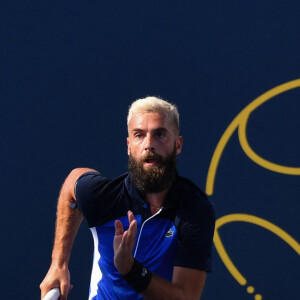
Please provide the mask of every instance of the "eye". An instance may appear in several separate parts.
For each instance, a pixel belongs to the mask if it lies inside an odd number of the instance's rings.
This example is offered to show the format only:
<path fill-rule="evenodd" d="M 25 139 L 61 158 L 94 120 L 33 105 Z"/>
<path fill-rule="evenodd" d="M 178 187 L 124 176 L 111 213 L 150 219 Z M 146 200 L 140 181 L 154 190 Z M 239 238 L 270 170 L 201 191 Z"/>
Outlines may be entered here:
<path fill-rule="evenodd" d="M 166 137 L 166 133 L 164 132 L 157 132 L 156 136 L 159 138 L 163 138 Z"/>
<path fill-rule="evenodd" d="M 143 134 L 138 132 L 134 134 L 134 137 L 137 139 L 141 139 L 143 136 Z"/>

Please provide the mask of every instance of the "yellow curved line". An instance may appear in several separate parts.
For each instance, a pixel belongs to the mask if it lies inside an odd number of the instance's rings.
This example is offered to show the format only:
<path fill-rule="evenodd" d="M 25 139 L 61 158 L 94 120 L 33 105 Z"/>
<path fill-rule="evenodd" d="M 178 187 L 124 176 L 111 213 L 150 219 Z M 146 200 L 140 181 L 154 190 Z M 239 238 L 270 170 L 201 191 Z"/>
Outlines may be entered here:
<path fill-rule="evenodd" d="M 265 93 L 252 102 L 243 112 L 243 114 L 240 119 L 238 130 L 239 138 L 241 146 L 248 157 L 253 161 L 259 165 L 263 167 L 272 171 L 289 175 L 300 175 L 300 167 L 289 167 L 273 163 L 263 158 L 254 152 L 250 146 L 247 139 L 246 132 L 247 123 L 250 115 L 254 110 L 265 102 L 277 95 L 292 89 L 295 88 L 300 87 L 300 80 L 295 80 L 284 84 L 283 84 Z"/>
<path fill-rule="evenodd" d="M 244 276 L 240 273 L 233 263 L 225 249 L 218 232 L 216 228 L 214 235 L 214 244 L 219 255 L 224 264 L 228 270 L 231 274 L 236 280 L 240 285 L 246 285 L 247 281 Z"/>
<path fill-rule="evenodd" d="M 216 148 L 212 157 L 208 172 L 206 184 L 206 192 L 209 196 L 213 194 L 215 178 L 220 159 L 225 148 L 230 138 L 237 127 L 239 127 L 239 137 L 242 148 L 248 157 L 256 163 L 261 166 L 270 170 L 290 175 L 300 175 L 300 168 L 287 167 L 272 163 L 266 160 L 259 156 L 253 151 L 248 143 L 246 135 L 246 125 L 249 117 L 252 112 L 261 105 L 272 98 L 279 94 L 294 88 L 300 87 L 300 78 L 292 81 L 282 84 L 266 92 L 257 98 L 244 108 L 241 112 L 231 123 L 227 128 L 221 138 Z"/>
<path fill-rule="evenodd" d="M 246 285 L 247 281 L 243 275 L 239 271 L 231 260 L 225 249 L 218 232 L 219 228 L 231 222 L 245 222 L 254 224 L 264 228 L 268 230 L 276 235 L 284 241 L 293 249 L 300 255 L 300 244 L 291 236 L 279 227 L 272 223 L 261 218 L 252 215 L 244 214 L 231 214 L 219 218 L 216 222 L 216 226 L 214 238 L 214 243 L 217 251 L 222 260 L 229 271 L 236 280 L 240 285 Z"/>
<path fill-rule="evenodd" d="M 227 128 L 221 138 L 216 148 L 212 157 L 208 172 L 206 184 L 206 194 L 208 195 L 212 195 L 213 191 L 216 173 L 220 159 L 225 148 L 231 136 L 238 126 L 243 112 L 241 112 L 231 123 Z"/>
<path fill-rule="evenodd" d="M 296 167 L 289 167 L 273 163 L 263 158 L 255 153 L 252 149 L 249 144 L 246 136 L 246 132 L 247 120 L 243 120 L 239 125 L 238 130 L 239 138 L 241 146 L 243 150 L 247 155 L 250 159 L 260 166 L 275 172 L 290 175 L 300 175 L 300 168 Z"/>
<path fill-rule="evenodd" d="M 264 93 L 251 102 L 243 111 L 245 113 L 249 114 L 252 112 L 261 105 L 269 100 L 274 97 L 282 93 L 295 88 L 300 87 L 300 79 L 296 79 L 280 85 L 275 87 Z"/>

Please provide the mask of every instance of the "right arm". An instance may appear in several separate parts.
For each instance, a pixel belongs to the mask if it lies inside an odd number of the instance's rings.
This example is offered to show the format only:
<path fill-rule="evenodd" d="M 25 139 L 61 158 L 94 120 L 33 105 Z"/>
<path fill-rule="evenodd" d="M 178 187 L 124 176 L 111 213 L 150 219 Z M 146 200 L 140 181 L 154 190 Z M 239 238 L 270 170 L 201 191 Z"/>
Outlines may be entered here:
<path fill-rule="evenodd" d="M 48 272 L 40 286 L 41 292 L 41 300 L 49 290 L 56 287 L 60 288 L 61 295 L 60 300 L 66 300 L 68 293 L 72 287 L 70 284 L 70 276 L 68 268 L 68 265 L 73 244 L 76 235 L 83 218 L 81 212 L 77 209 L 70 208 L 70 205 L 75 202 L 74 188 L 77 180 L 82 174 L 94 170 L 86 168 L 79 168 L 72 170 L 66 179 L 61 189 L 58 201 L 54 245 L 52 253 L 52 261 Z"/>

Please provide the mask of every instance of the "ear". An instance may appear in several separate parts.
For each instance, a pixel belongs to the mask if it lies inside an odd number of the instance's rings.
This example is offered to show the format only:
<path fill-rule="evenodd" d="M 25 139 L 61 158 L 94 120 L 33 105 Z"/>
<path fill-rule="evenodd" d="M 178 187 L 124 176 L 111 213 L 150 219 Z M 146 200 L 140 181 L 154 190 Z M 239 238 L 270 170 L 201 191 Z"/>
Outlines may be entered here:
<path fill-rule="evenodd" d="M 128 136 L 127 139 L 127 149 L 128 157 L 131 153 L 130 148 L 130 141 Z"/>
<path fill-rule="evenodd" d="M 176 155 L 180 154 L 182 149 L 183 141 L 183 140 L 182 136 L 178 136 L 176 139 L 176 145 L 175 143 L 176 147 Z"/>

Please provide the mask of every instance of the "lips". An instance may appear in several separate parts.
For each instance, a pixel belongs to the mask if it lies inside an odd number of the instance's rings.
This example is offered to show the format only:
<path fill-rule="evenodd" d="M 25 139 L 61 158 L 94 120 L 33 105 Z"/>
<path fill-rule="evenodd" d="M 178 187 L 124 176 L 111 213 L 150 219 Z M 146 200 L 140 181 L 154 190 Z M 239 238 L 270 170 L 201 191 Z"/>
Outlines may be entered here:
<path fill-rule="evenodd" d="M 158 161 L 158 158 L 150 157 L 152 158 L 146 158 L 145 161 L 148 162 Z"/>
<path fill-rule="evenodd" d="M 154 165 L 159 163 L 160 162 L 160 158 L 158 156 L 148 155 L 143 161 L 145 164 Z"/>
<path fill-rule="evenodd" d="M 157 164 L 158 163 L 158 159 L 147 159 L 146 158 L 145 163 L 150 164 Z"/>

